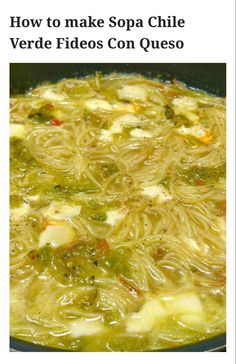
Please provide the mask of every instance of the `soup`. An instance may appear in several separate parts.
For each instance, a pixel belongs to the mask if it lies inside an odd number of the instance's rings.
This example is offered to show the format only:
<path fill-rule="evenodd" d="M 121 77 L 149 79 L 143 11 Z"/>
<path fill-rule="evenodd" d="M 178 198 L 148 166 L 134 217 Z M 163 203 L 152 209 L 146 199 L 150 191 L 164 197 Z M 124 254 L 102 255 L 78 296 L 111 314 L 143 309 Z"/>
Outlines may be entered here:
<path fill-rule="evenodd" d="M 113 74 L 105 76 L 99 73 L 94 76 L 77 79 L 66 79 L 54 84 L 44 84 L 25 93 L 11 98 L 10 146 L 11 162 L 11 194 L 10 198 L 11 216 L 10 274 L 11 282 L 11 336 L 38 344 L 73 351 L 145 351 L 160 350 L 194 342 L 225 332 L 225 213 L 226 207 L 225 182 L 225 100 L 188 87 L 177 81 L 170 83 L 135 75 Z"/>

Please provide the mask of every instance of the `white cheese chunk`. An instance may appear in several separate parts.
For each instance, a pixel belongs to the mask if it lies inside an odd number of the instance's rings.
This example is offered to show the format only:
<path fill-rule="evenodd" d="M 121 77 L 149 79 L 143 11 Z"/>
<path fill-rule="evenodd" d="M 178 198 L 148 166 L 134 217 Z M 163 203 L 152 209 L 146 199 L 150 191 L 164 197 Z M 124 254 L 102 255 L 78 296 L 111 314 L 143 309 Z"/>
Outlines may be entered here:
<path fill-rule="evenodd" d="M 171 296 L 164 297 L 162 298 L 162 302 L 169 313 L 170 314 L 186 314 L 190 313 L 191 314 L 195 314 L 202 313 L 202 310 L 203 311 L 201 302 L 197 294 L 193 292 L 188 292 L 186 293 L 178 294 Z"/>
<path fill-rule="evenodd" d="M 123 132 L 123 127 L 121 123 L 120 124 L 119 120 L 115 120 L 111 126 L 110 129 L 109 129 L 112 134 L 119 134 Z"/>
<path fill-rule="evenodd" d="M 114 133 L 110 130 L 102 129 L 100 132 L 100 134 L 99 139 L 105 142 L 112 142 L 113 140 L 113 135 Z"/>
<path fill-rule="evenodd" d="M 38 195 L 33 195 L 27 196 L 27 200 L 30 201 L 38 201 L 40 197 L 40 195 L 36 194 Z"/>
<path fill-rule="evenodd" d="M 166 310 L 160 300 L 156 298 L 155 298 L 148 301 L 146 301 L 142 307 L 138 312 L 134 313 L 127 319 L 126 324 L 126 328 L 127 332 L 142 333 L 148 332 L 148 331 L 152 330 L 159 320 L 163 319 L 167 314 Z"/>
<path fill-rule="evenodd" d="M 40 248 L 46 245 L 48 243 L 51 247 L 56 248 L 63 245 L 68 244 L 73 241 L 75 237 L 75 233 L 74 229 L 69 226 L 69 225 L 61 223 L 58 223 L 58 225 L 52 224 L 54 225 L 48 225 L 44 231 L 40 234 L 39 239 L 39 246 Z"/>
<path fill-rule="evenodd" d="M 28 213 L 29 213 L 30 209 L 30 205 L 26 203 L 22 203 L 20 207 L 14 208 L 13 207 L 10 211 L 10 214 L 12 219 L 15 220 L 19 219 L 24 216 Z"/>
<path fill-rule="evenodd" d="M 11 139 L 13 137 L 21 139 L 23 139 L 25 135 L 25 126 L 20 124 L 10 124 L 10 135 Z"/>
<path fill-rule="evenodd" d="M 130 126 L 136 126 L 141 124 L 142 122 L 138 117 L 132 114 L 128 113 L 125 114 L 119 117 L 115 120 L 115 122 L 121 124 L 119 125 Z"/>
<path fill-rule="evenodd" d="M 79 215 L 81 211 L 81 206 L 77 205 L 66 205 L 62 202 L 55 202 L 53 201 L 43 212 L 44 217 L 49 218 L 53 220 L 61 220 L 69 218 L 72 218 Z"/>
<path fill-rule="evenodd" d="M 128 103 L 124 103 L 120 102 L 118 103 L 116 103 L 112 105 L 113 110 L 116 111 L 121 111 L 125 112 L 134 113 L 135 111 L 135 107 L 132 105 Z"/>
<path fill-rule="evenodd" d="M 82 320 L 82 319 L 72 323 L 70 329 L 71 335 L 74 339 L 75 338 L 82 336 L 87 336 L 97 334 L 105 329 L 101 321 L 99 320 Z"/>
<path fill-rule="evenodd" d="M 174 105 L 175 109 L 175 111 L 183 112 L 187 110 L 196 110 L 198 106 L 198 104 L 196 100 L 192 98 L 186 96 L 174 98 L 171 103 Z"/>
<path fill-rule="evenodd" d="M 192 98 L 185 96 L 182 97 L 174 98 L 172 101 L 174 113 L 177 115 L 182 115 L 186 117 L 191 121 L 195 123 L 197 123 L 199 120 L 199 116 L 194 112 L 197 110 L 198 104 L 197 100 L 195 100 Z"/>
<path fill-rule="evenodd" d="M 112 109 L 112 107 L 110 103 L 105 100 L 93 98 L 94 99 L 91 99 L 87 100 L 85 104 L 88 109 L 93 110 L 101 109 L 102 110 L 111 111 Z"/>
<path fill-rule="evenodd" d="M 42 97 L 49 100 L 56 101 L 62 101 L 66 98 L 63 95 L 59 94 L 58 94 L 50 89 L 47 89 L 42 93 Z"/>
<path fill-rule="evenodd" d="M 115 119 L 112 124 L 109 130 L 105 130 L 105 129 L 101 131 L 101 134 L 99 138 L 104 141 L 112 141 L 113 139 L 113 134 L 119 134 L 123 132 L 123 127 L 126 126 L 136 126 L 141 124 L 142 122 L 139 118 L 132 114 L 128 113 L 127 113 Z"/>
<path fill-rule="evenodd" d="M 157 201 L 161 203 L 172 199 L 172 197 L 166 189 L 161 185 L 153 185 L 155 186 L 143 187 L 142 195 L 157 199 Z"/>
<path fill-rule="evenodd" d="M 197 138 L 197 137 L 201 137 L 205 135 L 206 132 L 205 129 L 200 126 L 196 125 L 196 126 L 189 127 L 181 126 L 181 127 L 177 129 L 179 134 L 186 135 L 191 135 Z"/>
<path fill-rule="evenodd" d="M 130 133 L 131 136 L 135 138 L 150 138 L 152 136 L 150 132 L 148 131 L 146 131 L 142 129 L 134 128 L 136 129 L 133 129 Z"/>
<path fill-rule="evenodd" d="M 198 313 L 196 314 L 184 314 L 180 316 L 179 321 L 181 321 L 183 324 L 188 326 L 189 327 L 194 327 L 198 326 L 202 324 L 204 320 L 204 316 L 205 317 L 203 313 Z"/>
<path fill-rule="evenodd" d="M 123 219 L 126 215 L 126 211 L 123 209 L 117 209 L 115 210 L 110 210 L 106 212 L 107 217 L 105 221 L 108 224 L 112 226 L 116 225 L 117 222 Z"/>
<path fill-rule="evenodd" d="M 141 86 L 133 85 L 126 85 L 119 89 L 117 93 L 119 98 L 125 100 L 135 100 L 146 101 L 148 96 L 148 94 L 145 88 Z"/>
<path fill-rule="evenodd" d="M 199 125 L 194 125 L 196 126 L 188 127 L 182 126 L 179 128 L 178 129 L 178 133 L 182 135 L 190 135 L 196 138 L 200 141 L 205 144 L 209 144 L 211 143 L 213 139 L 213 135 L 210 130 L 211 129 L 206 129 L 202 127 Z"/>

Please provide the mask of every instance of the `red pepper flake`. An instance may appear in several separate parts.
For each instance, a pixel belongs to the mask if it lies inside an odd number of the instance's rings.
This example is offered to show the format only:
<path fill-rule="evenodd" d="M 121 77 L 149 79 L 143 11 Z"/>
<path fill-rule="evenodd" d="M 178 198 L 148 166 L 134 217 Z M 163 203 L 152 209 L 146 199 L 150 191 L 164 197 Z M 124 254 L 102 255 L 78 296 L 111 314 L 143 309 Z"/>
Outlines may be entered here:
<path fill-rule="evenodd" d="M 38 258 L 39 255 L 37 251 L 35 250 L 33 250 L 28 253 L 28 258 L 32 259 L 33 260 L 37 258 Z"/>
<path fill-rule="evenodd" d="M 52 103 L 48 103 L 45 105 L 48 110 L 50 111 L 54 109 L 55 105 Z"/>
<path fill-rule="evenodd" d="M 141 290 L 132 283 L 123 277 L 122 276 L 118 276 L 118 278 L 121 284 L 133 295 L 137 297 L 138 297 L 142 294 Z"/>
<path fill-rule="evenodd" d="M 159 259 L 163 258 L 165 256 L 166 252 L 166 250 L 160 247 L 158 249 L 157 247 L 156 253 L 156 257 Z"/>
<path fill-rule="evenodd" d="M 206 182 L 205 181 L 201 179 L 197 179 L 196 181 L 195 179 L 195 184 L 198 186 L 202 186 L 206 184 Z"/>
<path fill-rule="evenodd" d="M 51 121 L 51 125 L 58 126 L 62 125 L 63 123 L 64 122 L 58 119 L 54 119 Z"/>
<path fill-rule="evenodd" d="M 106 239 L 103 239 L 99 241 L 97 245 L 97 247 L 102 253 L 106 254 L 110 247 Z"/>

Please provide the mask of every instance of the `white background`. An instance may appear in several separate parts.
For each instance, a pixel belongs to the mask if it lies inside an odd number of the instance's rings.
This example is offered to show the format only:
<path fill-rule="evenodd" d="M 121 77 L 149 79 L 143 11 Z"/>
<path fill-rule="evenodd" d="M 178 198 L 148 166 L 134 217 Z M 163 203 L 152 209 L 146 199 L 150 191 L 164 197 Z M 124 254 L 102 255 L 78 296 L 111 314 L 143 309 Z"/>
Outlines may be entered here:
<path fill-rule="evenodd" d="M 235 120 L 234 106 L 235 94 L 235 77 L 234 0 L 149 0 L 141 1 L 121 0 L 115 1 L 94 0 L 40 1 L 13 1 L 9 0 L 1 3 L 1 40 L 0 70 L 1 80 L 0 84 L 1 110 L 0 155 L 1 170 L 0 207 L 1 234 L 0 273 L 1 286 L 0 313 L 0 358 L 2 363 L 10 362 L 25 363 L 29 362 L 40 363 L 44 360 L 53 360 L 58 363 L 68 360 L 102 362 L 120 362 L 120 360 L 130 360 L 141 363 L 146 360 L 151 362 L 200 363 L 234 363 L 235 331 L 235 270 L 234 266 L 235 248 L 235 230 L 234 226 L 235 216 L 234 206 L 235 202 L 234 186 L 235 166 L 234 150 Z M 227 229 L 228 233 L 227 264 L 228 286 L 227 315 L 227 353 L 9 353 L 8 276 L 8 123 L 9 66 L 10 62 L 95 62 L 123 62 L 165 62 L 169 63 L 186 62 L 222 62 L 227 63 L 227 144 L 228 168 L 227 172 L 228 210 Z M 50 39 L 57 37 L 77 36 L 81 39 L 106 39 L 113 36 L 120 39 L 138 39 L 142 37 L 147 37 L 153 39 L 182 39 L 186 46 L 181 50 L 155 50 L 145 53 L 142 49 L 128 50 L 67 50 L 13 50 L 10 44 L 9 37 L 20 37 L 24 39 L 34 39 L 40 36 Z M 141 18 L 146 19 L 151 16 L 162 16 L 175 15 L 186 20 L 186 27 L 177 29 L 152 29 L 147 27 L 134 29 L 127 33 L 123 28 L 80 29 L 46 28 L 45 26 L 38 29 L 27 28 L 15 29 L 9 29 L 9 16 L 20 16 L 24 18 L 44 18 L 51 17 L 60 19 L 67 18 L 81 18 L 89 16 L 107 19 L 112 16 L 119 18 Z"/>

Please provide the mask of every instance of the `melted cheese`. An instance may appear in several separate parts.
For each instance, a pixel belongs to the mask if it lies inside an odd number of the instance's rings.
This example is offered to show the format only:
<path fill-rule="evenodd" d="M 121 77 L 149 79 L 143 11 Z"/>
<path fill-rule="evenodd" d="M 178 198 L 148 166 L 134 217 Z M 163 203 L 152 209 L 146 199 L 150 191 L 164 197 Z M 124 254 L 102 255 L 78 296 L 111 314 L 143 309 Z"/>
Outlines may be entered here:
<path fill-rule="evenodd" d="M 184 135 L 190 135 L 196 138 L 205 144 L 209 144 L 212 142 L 213 138 L 213 136 L 210 130 L 204 128 L 199 125 L 195 125 L 197 126 L 188 127 L 182 126 L 178 129 L 178 133 Z"/>
<path fill-rule="evenodd" d="M 61 220 L 69 218 L 72 218 L 79 215 L 81 211 L 81 206 L 75 205 L 65 205 L 65 203 L 61 202 L 55 202 L 53 201 L 43 212 L 44 217 L 46 217 L 55 220 Z"/>
<path fill-rule="evenodd" d="M 74 339 L 75 338 L 82 336 L 85 336 L 97 334 L 103 331 L 104 329 L 104 327 L 101 321 L 99 320 L 84 320 L 82 319 L 72 323 L 70 329 L 71 335 Z"/>
<path fill-rule="evenodd" d="M 117 209 L 115 210 L 110 210 L 106 212 L 107 217 L 105 222 L 110 225 L 113 226 L 117 224 L 117 222 L 124 218 L 126 216 L 126 212 L 122 209 Z"/>
<path fill-rule="evenodd" d="M 165 297 L 161 300 L 168 311 L 169 314 L 189 314 L 187 313 L 194 314 L 201 314 L 203 310 L 201 302 L 198 296 L 193 292 L 188 292 L 171 296 L 169 296 Z"/>
<path fill-rule="evenodd" d="M 111 111 L 112 109 L 112 107 L 110 103 L 105 100 L 101 99 L 99 99 L 93 98 L 95 99 L 91 99 L 87 100 L 85 104 L 87 108 L 94 111 L 98 109 L 104 110 L 107 111 Z"/>
<path fill-rule="evenodd" d="M 69 225 L 61 223 L 58 224 L 48 225 L 44 231 L 40 234 L 39 239 L 39 246 L 40 248 L 48 244 L 52 247 L 55 248 L 71 243 L 75 237 L 75 233 L 74 229 L 69 226 Z"/>
<path fill-rule="evenodd" d="M 155 185 L 153 186 L 143 187 L 142 195 L 152 198 L 156 198 L 158 202 L 160 202 L 161 203 L 172 199 L 172 197 L 166 189 L 161 185 Z"/>
<path fill-rule="evenodd" d="M 182 115 L 184 116 L 194 123 L 198 123 L 199 121 L 199 116 L 195 113 L 196 109 L 197 111 L 198 105 L 197 101 L 192 98 L 185 96 L 181 97 L 175 98 L 172 100 L 173 108 L 175 115 Z"/>
<path fill-rule="evenodd" d="M 30 205 L 27 203 L 23 203 L 20 207 L 14 208 L 13 207 L 10 211 L 11 217 L 11 219 L 16 220 L 21 218 L 27 214 L 28 212 L 29 214 L 30 209 Z"/>
<path fill-rule="evenodd" d="M 63 95 L 59 94 L 58 94 L 50 89 L 47 89 L 42 93 L 42 97 L 49 100 L 56 101 L 62 101 L 66 98 Z"/>
<path fill-rule="evenodd" d="M 148 94 L 145 88 L 141 86 L 133 85 L 126 85 L 124 86 L 118 90 L 118 96 L 120 99 L 127 100 L 135 100 L 146 101 L 147 99 Z"/>
<path fill-rule="evenodd" d="M 121 103 L 116 103 L 112 105 L 114 111 L 126 112 L 131 113 L 135 113 L 136 111 L 136 107 L 133 105 L 129 103 L 125 103 L 119 102 Z"/>
<path fill-rule="evenodd" d="M 157 322 L 165 317 L 167 313 L 163 305 L 158 298 L 154 298 L 154 299 L 145 302 L 141 308 L 140 311 L 134 313 L 127 319 L 126 324 L 126 330 L 129 332 L 143 333 L 148 332 L 153 329 Z"/>
<path fill-rule="evenodd" d="M 25 135 L 25 126 L 20 124 L 10 124 L 10 135 L 11 139 L 13 137 L 21 139 L 23 139 Z"/>
<path fill-rule="evenodd" d="M 100 133 L 99 139 L 105 142 L 112 142 L 114 134 L 119 134 L 123 132 L 123 127 L 128 126 L 136 126 L 143 122 L 137 117 L 132 114 L 128 113 L 119 117 L 114 120 L 111 126 L 108 130 L 104 129 L 101 130 Z"/>
<path fill-rule="evenodd" d="M 136 129 L 133 129 L 130 133 L 131 136 L 135 138 L 150 138 L 152 136 L 150 132 L 148 131 L 146 131 L 142 129 L 134 128 Z"/>
<path fill-rule="evenodd" d="M 102 129 L 100 132 L 100 134 L 99 139 L 105 142 L 112 142 L 113 140 L 113 135 L 114 133 L 110 130 Z"/>

